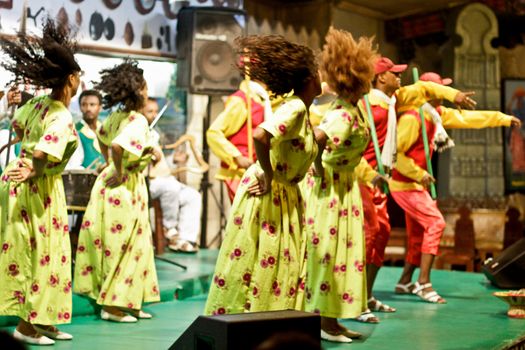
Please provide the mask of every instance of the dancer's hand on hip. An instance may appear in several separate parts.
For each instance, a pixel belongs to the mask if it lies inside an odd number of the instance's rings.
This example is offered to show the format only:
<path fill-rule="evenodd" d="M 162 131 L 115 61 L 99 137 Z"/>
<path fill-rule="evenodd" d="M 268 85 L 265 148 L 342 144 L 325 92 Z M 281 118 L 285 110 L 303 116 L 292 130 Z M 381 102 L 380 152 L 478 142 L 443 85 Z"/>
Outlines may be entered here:
<path fill-rule="evenodd" d="M 274 174 L 269 174 L 264 172 L 260 172 L 255 174 L 256 178 L 256 182 L 252 183 L 248 188 L 248 192 L 253 195 L 259 196 L 268 193 L 271 187 L 271 183 L 273 175 Z"/>
<path fill-rule="evenodd" d="M 17 182 L 23 182 L 35 176 L 35 172 L 34 172 L 33 168 L 23 167 L 19 167 L 11 170 L 7 171 L 6 175 L 7 174 L 10 180 Z"/>

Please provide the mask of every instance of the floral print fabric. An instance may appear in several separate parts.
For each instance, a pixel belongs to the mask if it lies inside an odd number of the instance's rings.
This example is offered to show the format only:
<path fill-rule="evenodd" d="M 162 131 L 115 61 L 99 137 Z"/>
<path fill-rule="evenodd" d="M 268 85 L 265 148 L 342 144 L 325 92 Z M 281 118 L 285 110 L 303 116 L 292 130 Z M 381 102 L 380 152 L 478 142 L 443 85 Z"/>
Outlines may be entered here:
<path fill-rule="evenodd" d="M 123 148 L 123 183 L 113 188 L 105 186 L 106 180 L 114 174 L 115 170 L 113 162 L 99 175 L 93 187 L 90 199 L 81 227 L 76 257 L 74 287 L 75 293 L 84 294 L 93 299 L 99 304 L 140 310 L 143 302 L 151 302 L 160 300 L 157 277 L 155 267 L 148 204 L 148 196 L 145 178 L 141 172 L 151 160 L 151 143 L 148 124 L 144 116 L 136 112 L 115 112 L 103 123 L 98 132 L 99 140 L 106 145 L 117 144 Z"/>
<path fill-rule="evenodd" d="M 39 150 L 47 154 L 48 161 L 43 176 L 33 178 L 21 183 L 10 181 L 6 173 L 2 174 L 0 184 L 0 208 L 1 212 L 0 227 L 0 315 L 15 315 L 30 323 L 47 325 L 69 323 L 72 315 L 71 268 L 69 233 L 66 203 L 61 173 L 77 146 L 77 135 L 73 126 L 71 114 L 63 104 L 46 96 L 41 96 L 31 100 L 18 110 L 13 121 L 13 126 L 23 131 L 20 157 L 12 161 L 6 168 L 6 172 L 16 167 L 31 167 L 33 151 Z"/>
<path fill-rule="evenodd" d="M 368 126 L 357 107 L 338 99 L 334 101 L 324 117 L 319 127 L 329 137 L 322 157 L 325 172 L 323 177 L 308 176 L 305 182 L 306 214 L 307 258 L 307 270 L 305 300 L 305 311 L 320 313 L 322 316 L 336 318 L 356 318 L 367 306 L 365 263 L 365 244 L 363 226 L 363 212 L 360 192 L 354 171 L 368 142 Z"/>
<path fill-rule="evenodd" d="M 302 308 L 305 268 L 305 240 L 303 228 L 303 201 L 297 184 L 303 177 L 315 157 L 317 149 L 312 130 L 308 122 L 308 112 L 303 102 L 298 97 L 290 97 L 275 112 L 273 118 L 259 125 L 271 134 L 270 158 L 274 174 L 270 192 L 262 196 L 251 196 L 247 190 L 250 184 L 256 181 L 255 175 L 262 171 L 257 163 L 247 170 L 242 179 L 230 212 L 225 238 L 220 251 L 212 284 L 205 309 L 205 314 L 217 314 L 251 312 Z"/>

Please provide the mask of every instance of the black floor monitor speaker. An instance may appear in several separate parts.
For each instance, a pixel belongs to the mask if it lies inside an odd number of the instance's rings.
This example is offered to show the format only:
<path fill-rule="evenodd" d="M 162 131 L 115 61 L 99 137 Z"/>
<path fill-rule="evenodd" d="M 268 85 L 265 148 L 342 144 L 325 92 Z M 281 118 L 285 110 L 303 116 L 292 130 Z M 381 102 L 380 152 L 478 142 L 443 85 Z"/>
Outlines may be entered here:
<path fill-rule="evenodd" d="M 320 316 L 315 314 L 291 310 L 282 311 L 260 312 L 210 316 L 199 316 L 175 342 L 169 350 L 251 350 L 274 334 L 288 332 L 308 334 L 316 342 L 320 342 Z"/>
<path fill-rule="evenodd" d="M 499 288 L 506 289 L 518 289 L 525 288 L 525 238 L 521 239 L 503 251 L 500 255 L 484 264 L 482 268 L 483 272 L 492 283 Z"/>
<path fill-rule="evenodd" d="M 177 51 L 177 86 L 188 90 L 192 93 L 210 95 L 229 94 L 237 90 L 242 78 L 236 66 L 237 56 L 234 46 L 234 39 L 245 34 L 246 20 L 245 11 L 218 7 L 185 7 L 180 10 L 178 14 L 176 45 Z"/>

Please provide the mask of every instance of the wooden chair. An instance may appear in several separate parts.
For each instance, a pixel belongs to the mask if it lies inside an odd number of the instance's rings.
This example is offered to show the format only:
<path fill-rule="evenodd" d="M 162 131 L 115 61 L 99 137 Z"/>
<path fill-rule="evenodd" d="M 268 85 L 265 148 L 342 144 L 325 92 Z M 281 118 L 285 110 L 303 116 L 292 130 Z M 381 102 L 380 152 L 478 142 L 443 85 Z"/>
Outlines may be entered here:
<path fill-rule="evenodd" d="M 162 211 L 159 199 L 153 199 L 151 203 L 154 211 L 154 223 L 153 242 L 154 248 L 157 255 L 162 255 L 164 252 L 165 244 L 164 233 L 164 229 L 162 221 L 163 220 L 162 215 Z"/>
<path fill-rule="evenodd" d="M 162 147 L 165 150 L 174 150 L 185 143 L 189 143 L 192 154 L 198 163 L 198 167 L 194 167 L 186 166 L 187 158 L 182 162 L 175 157 L 177 156 L 174 152 L 174 161 L 178 166 L 177 168 L 171 169 L 171 174 L 176 177 L 180 182 L 185 183 L 186 181 L 186 172 L 189 172 L 197 174 L 203 174 L 209 170 L 209 166 L 195 146 L 195 139 L 192 135 L 184 134 L 175 142 L 173 144 L 169 144 Z M 165 246 L 164 229 L 162 218 L 162 211 L 159 199 L 154 199 L 151 204 L 154 211 L 154 226 L 153 243 L 157 255 L 163 254 Z"/>
<path fill-rule="evenodd" d="M 442 255 L 436 260 L 436 268 L 443 268 L 448 266 L 452 269 L 453 266 L 465 266 L 465 270 L 473 273 L 476 259 L 475 236 L 473 221 L 470 216 L 470 210 L 466 207 L 460 207 L 459 212 L 460 216 L 456 222 L 454 233 L 454 247 L 453 251 L 447 252 Z"/>

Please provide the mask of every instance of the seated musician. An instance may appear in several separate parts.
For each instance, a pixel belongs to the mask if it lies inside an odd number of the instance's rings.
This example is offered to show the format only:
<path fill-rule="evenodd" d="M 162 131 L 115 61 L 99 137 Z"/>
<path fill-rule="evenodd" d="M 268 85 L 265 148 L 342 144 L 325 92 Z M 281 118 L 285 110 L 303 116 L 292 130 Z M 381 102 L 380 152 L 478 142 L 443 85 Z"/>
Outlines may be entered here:
<path fill-rule="evenodd" d="M 96 129 L 101 126 L 98 118 L 102 108 L 102 96 L 97 90 L 85 90 L 80 94 L 79 101 L 80 108 L 82 115 L 82 120 L 76 123 L 75 127 L 78 133 L 80 141 L 77 149 L 71 158 L 66 169 L 97 169 L 104 164 L 104 159 L 101 153 L 96 134 Z"/>
<path fill-rule="evenodd" d="M 199 234 L 201 209 L 202 205 L 201 196 L 198 191 L 178 181 L 172 174 L 169 166 L 160 147 L 159 141 L 160 137 L 156 131 L 152 130 L 153 137 L 156 138 L 157 148 L 154 153 L 158 157 L 158 161 L 152 167 L 149 174 L 150 184 L 149 188 L 152 199 L 159 199 L 163 214 L 164 235 L 169 241 L 168 247 L 176 252 L 195 253 L 198 249 L 197 242 Z M 149 98 L 142 112 L 150 124 L 154 120 L 158 113 L 159 108 L 155 99 Z M 181 157 L 184 162 L 187 158 L 187 154 L 183 153 Z"/>

